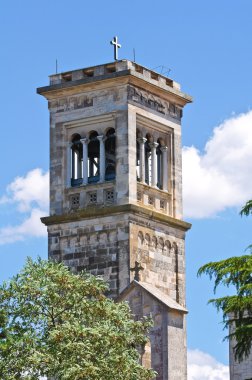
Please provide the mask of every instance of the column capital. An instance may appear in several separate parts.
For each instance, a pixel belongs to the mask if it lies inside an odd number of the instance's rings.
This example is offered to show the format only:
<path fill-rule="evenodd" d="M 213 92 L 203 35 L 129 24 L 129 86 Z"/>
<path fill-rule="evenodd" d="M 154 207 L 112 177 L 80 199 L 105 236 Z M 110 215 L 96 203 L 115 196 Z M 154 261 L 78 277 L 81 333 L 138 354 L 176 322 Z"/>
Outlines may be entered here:
<path fill-rule="evenodd" d="M 161 146 L 160 149 L 162 152 L 166 152 L 168 149 L 168 147 L 166 146 Z"/>
<path fill-rule="evenodd" d="M 98 135 L 97 138 L 98 140 L 104 142 L 104 135 Z"/>
<path fill-rule="evenodd" d="M 148 139 L 144 137 L 141 137 L 137 138 L 137 140 L 140 144 L 144 144 L 147 140 Z"/>
<path fill-rule="evenodd" d="M 159 143 L 157 142 L 153 142 L 149 144 L 152 149 L 157 148 L 159 145 Z"/>
<path fill-rule="evenodd" d="M 84 138 L 80 139 L 80 142 L 83 144 L 87 144 L 89 141 L 89 139 L 87 138 Z"/>

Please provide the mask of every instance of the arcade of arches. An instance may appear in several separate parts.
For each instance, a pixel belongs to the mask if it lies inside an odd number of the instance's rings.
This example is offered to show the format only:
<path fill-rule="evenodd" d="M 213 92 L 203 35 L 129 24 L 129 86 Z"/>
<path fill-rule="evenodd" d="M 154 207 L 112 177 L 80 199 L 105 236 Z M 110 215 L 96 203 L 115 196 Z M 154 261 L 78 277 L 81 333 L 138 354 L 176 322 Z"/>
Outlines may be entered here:
<path fill-rule="evenodd" d="M 85 185 L 92 183 L 108 181 L 114 179 L 116 174 L 116 138 L 114 129 L 110 128 L 105 135 L 100 135 L 95 131 L 91 131 L 87 137 L 83 138 L 78 134 L 74 134 L 69 145 L 69 160 L 71 163 L 71 187 Z M 158 138 L 155 142 L 152 135 L 148 133 L 144 136 L 139 135 L 141 134 L 137 130 L 136 149 L 136 176 L 138 181 L 146 184 L 152 187 L 161 189 L 168 192 L 168 148 L 165 144 L 163 138 Z"/>

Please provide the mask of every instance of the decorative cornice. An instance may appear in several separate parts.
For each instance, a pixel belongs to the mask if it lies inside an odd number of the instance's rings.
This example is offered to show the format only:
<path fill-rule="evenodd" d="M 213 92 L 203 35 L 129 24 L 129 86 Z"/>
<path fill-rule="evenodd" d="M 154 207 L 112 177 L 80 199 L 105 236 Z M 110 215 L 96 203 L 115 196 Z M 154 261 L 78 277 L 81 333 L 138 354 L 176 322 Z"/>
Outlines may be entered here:
<path fill-rule="evenodd" d="M 44 96 L 49 100 L 54 99 L 62 94 L 70 94 L 74 95 L 78 92 L 82 92 L 86 90 L 84 89 L 90 88 L 94 89 L 94 85 L 100 85 L 101 82 L 106 83 L 111 87 L 111 82 L 118 81 L 124 81 L 121 83 L 130 83 L 136 85 L 140 88 L 143 87 L 147 90 L 153 89 L 153 93 L 154 92 L 165 94 L 179 100 L 181 106 L 192 102 L 192 97 L 186 94 L 175 88 L 168 86 L 162 87 L 157 80 L 155 84 L 147 78 L 143 76 L 139 76 L 135 71 L 130 69 L 120 71 L 102 75 L 91 77 L 86 77 L 81 79 L 65 82 L 54 84 L 47 86 L 41 87 L 37 89 L 37 93 Z"/>
<path fill-rule="evenodd" d="M 50 100 L 48 104 L 48 108 L 53 112 L 58 113 L 69 111 L 76 110 L 93 106 L 93 98 L 83 95 L 79 96 L 72 96 L 56 99 L 54 100 Z"/>
<path fill-rule="evenodd" d="M 128 100 L 130 100 L 135 103 L 140 104 L 145 107 L 149 108 L 159 113 L 164 115 L 168 115 L 179 120 L 181 119 L 182 115 L 182 107 L 179 106 L 174 103 L 168 102 L 164 100 L 163 100 L 159 97 L 154 95 L 150 92 L 130 85 L 129 87 L 128 85 Z"/>
<path fill-rule="evenodd" d="M 145 207 L 133 204 L 126 204 L 122 205 L 117 205 L 99 208 L 97 207 L 92 207 L 80 210 L 69 214 L 57 215 L 50 216 L 41 218 L 42 223 L 47 226 L 62 223 L 67 223 L 81 220 L 86 219 L 102 217 L 109 216 L 116 214 L 125 213 L 130 213 L 137 214 L 140 216 L 178 228 L 181 230 L 186 231 L 191 228 L 191 224 L 186 222 L 160 213 L 156 211 L 145 208 Z"/>

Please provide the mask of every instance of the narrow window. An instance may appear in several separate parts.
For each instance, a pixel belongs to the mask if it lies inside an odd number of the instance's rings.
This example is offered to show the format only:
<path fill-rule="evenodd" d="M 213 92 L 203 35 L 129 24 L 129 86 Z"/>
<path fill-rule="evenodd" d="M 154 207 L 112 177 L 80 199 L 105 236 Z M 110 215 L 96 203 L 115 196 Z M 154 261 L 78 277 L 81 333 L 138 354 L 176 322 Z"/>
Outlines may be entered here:
<path fill-rule="evenodd" d="M 162 155 L 160 139 L 158 139 L 158 145 L 156 149 L 157 159 L 157 187 L 161 189 L 162 187 L 162 169 L 163 171 L 162 164 Z"/>
<path fill-rule="evenodd" d="M 105 180 L 111 180 L 115 178 L 115 163 L 116 165 L 115 159 L 116 141 L 115 134 L 115 130 L 111 127 L 106 134 L 105 149 Z"/>
<path fill-rule="evenodd" d="M 89 137 L 88 150 L 88 183 L 92 183 L 100 181 L 99 180 L 99 170 L 100 150 L 99 141 L 97 137 L 98 136 L 97 132 L 92 132 Z"/>
<path fill-rule="evenodd" d="M 72 139 L 71 158 L 72 165 L 71 166 L 71 184 L 72 186 L 76 186 L 81 185 L 82 181 L 82 175 L 83 177 L 82 168 L 83 154 L 81 140 L 80 142 L 81 137 L 79 134 L 75 134 Z"/>
<path fill-rule="evenodd" d="M 150 143 L 151 145 L 151 138 L 150 134 L 147 134 L 146 137 L 147 141 L 145 143 L 145 182 L 149 185 L 151 185 L 152 172 L 151 168 L 152 170 L 151 160 L 152 162 L 151 148 Z"/>
<path fill-rule="evenodd" d="M 136 173 L 137 181 L 140 181 L 140 145 L 138 141 L 136 141 Z"/>

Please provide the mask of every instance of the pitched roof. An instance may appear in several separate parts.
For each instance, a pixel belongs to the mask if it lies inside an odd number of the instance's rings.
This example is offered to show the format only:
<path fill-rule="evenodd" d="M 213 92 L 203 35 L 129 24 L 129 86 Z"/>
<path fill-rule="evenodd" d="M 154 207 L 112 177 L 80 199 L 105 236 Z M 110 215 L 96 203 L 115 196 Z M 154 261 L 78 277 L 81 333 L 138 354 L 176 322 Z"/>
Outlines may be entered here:
<path fill-rule="evenodd" d="M 117 301 L 123 301 L 126 295 L 135 287 L 139 287 L 143 289 L 149 294 L 168 308 L 168 309 L 175 310 L 185 313 L 188 313 L 188 310 L 175 301 L 170 297 L 154 286 L 150 284 L 143 282 L 139 282 L 135 280 L 134 280 L 121 292 L 122 293 L 118 296 Z"/>

